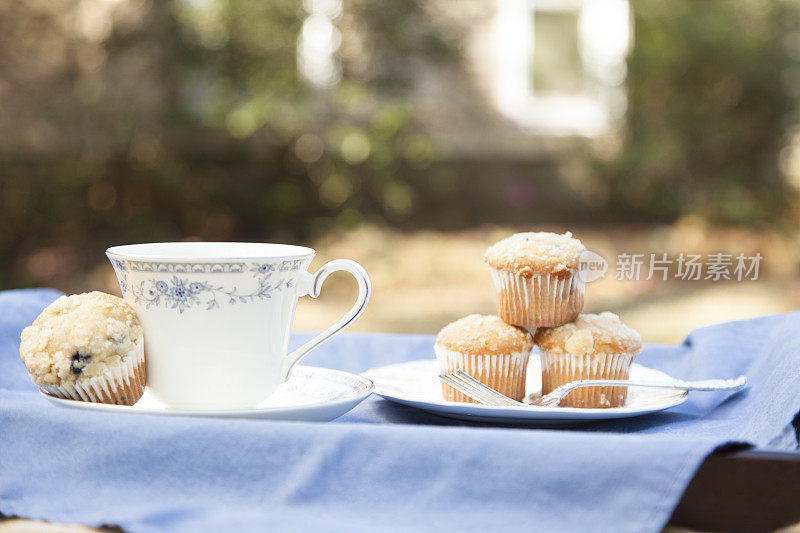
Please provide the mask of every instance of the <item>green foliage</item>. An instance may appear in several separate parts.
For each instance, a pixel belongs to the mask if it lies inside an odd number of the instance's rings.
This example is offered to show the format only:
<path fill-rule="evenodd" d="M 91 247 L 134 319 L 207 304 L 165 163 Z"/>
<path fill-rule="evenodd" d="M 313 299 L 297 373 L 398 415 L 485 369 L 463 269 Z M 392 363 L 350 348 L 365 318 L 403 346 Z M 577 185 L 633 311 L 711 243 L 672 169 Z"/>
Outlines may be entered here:
<path fill-rule="evenodd" d="M 6 285 L 31 284 L 25 259 L 46 248 L 61 251 L 37 259 L 42 269 L 66 267 L 70 257 L 96 257 L 105 244 L 189 238 L 215 239 L 296 240 L 333 228 L 349 228 L 369 219 L 401 227 L 411 221 L 454 228 L 478 222 L 532 222 L 532 218 L 578 217 L 581 206 L 554 177 L 559 162 L 585 157 L 583 150 L 556 154 L 562 161 L 467 158 L 442 161 L 439 148 L 426 134 L 412 96 L 423 82 L 425 69 L 441 68 L 470 80 L 459 52 L 465 45 L 451 20 L 431 15 L 440 9 L 421 0 L 388 1 L 346 0 L 337 24 L 342 34 L 340 81 L 330 88 L 314 88 L 297 73 L 297 42 L 307 15 L 300 0 L 126 0 L 118 2 L 0 2 L 0 271 L 14 280 Z M 671 219 L 686 213 L 699 213 L 716 220 L 749 223 L 772 220 L 789 205 L 790 195 L 778 162 L 796 111 L 800 50 L 800 5 L 794 0 L 632 0 L 636 38 L 628 63 L 628 114 L 620 156 L 599 166 L 605 184 L 591 208 L 647 219 Z M 465 86 L 458 100 L 461 111 L 500 121 L 476 87 Z"/>
<path fill-rule="evenodd" d="M 20 258 L 38 248 L 66 243 L 73 249 L 115 242 L 196 238 L 213 239 L 301 239 L 316 231 L 355 225 L 366 217 L 393 222 L 409 216 L 416 200 L 411 186 L 400 178 L 404 169 L 423 169 L 432 163 L 436 153 L 418 126 L 412 108 L 402 100 L 402 92 L 414 84 L 414 64 L 452 59 L 456 54 L 415 1 L 393 2 L 388 5 L 361 0 L 345 1 L 343 16 L 337 21 L 345 39 L 357 40 L 359 55 L 341 53 L 342 78 L 333 88 L 315 89 L 297 74 L 297 42 L 306 14 L 300 0 L 181 0 L 119 3 L 116 11 L 90 13 L 88 29 L 81 33 L 81 2 L 74 0 L 48 10 L 22 4 L 0 6 L 0 74 L 20 100 L 0 109 L 0 144 L 2 199 L 5 211 L 0 223 L 0 249 Z M 51 48 L 65 51 L 55 55 L 49 70 L 39 64 L 35 44 L 27 46 L 31 36 L 58 36 Z M 13 131 L 26 128 L 33 114 L 41 124 L 29 143 Z M 90 26 L 104 20 L 111 26 Z"/>
<path fill-rule="evenodd" d="M 628 91 L 627 138 L 621 157 L 605 170 L 611 187 L 611 202 L 624 211 L 669 218 L 686 213 L 699 213 L 717 221 L 744 223 L 772 220 L 788 205 L 789 195 L 779 164 L 779 154 L 787 141 L 787 128 L 796 118 L 796 85 L 790 83 L 800 67 L 797 37 L 800 26 L 800 4 L 792 0 L 762 1 L 745 0 L 695 1 L 633 0 L 635 40 L 628 62 Z"/>

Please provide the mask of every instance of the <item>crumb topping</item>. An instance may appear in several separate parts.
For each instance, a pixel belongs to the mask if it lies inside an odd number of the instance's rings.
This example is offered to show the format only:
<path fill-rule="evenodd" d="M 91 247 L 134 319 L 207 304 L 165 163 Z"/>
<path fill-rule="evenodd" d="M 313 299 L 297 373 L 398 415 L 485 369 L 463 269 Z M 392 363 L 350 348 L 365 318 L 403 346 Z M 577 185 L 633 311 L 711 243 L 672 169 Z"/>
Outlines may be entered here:
<path fill-rule="evenodd" d="M 594 353 L 639 353 L 642 348 L 642 340 L 638 332 L 622 323 L 616 314 L 609 312 L 604 312 L 600 314 L 582 314 L 573 322 L 558 327 L 542 328 L 538 329 L 535 336 L 535 342 L 540 349 L 553 352 L 560 352 L 575 355 L 590 355 Z"/>
<path fill-rule="evenodd" d="M 496 316 L 475 314 L 467 316 L 449 324 L 440 331 L 436 340 L 436 344 L 441 347 L 466 354 L 481 355 L 499 355 L 517 352 L 530 352 L 533 346 L 533 338 L 527 330 L 507 324 Z"/>
<path fill-rule="evenodd" d="M 120 298 L 100 292 L 92 292 L 69 296 L 62 296 L 45 309 L 34 322 L 23 330 L 21 335 L 20 356 L 34 382 L 38 384 L 56 384 L 67 381 L 74 382 L 103 374 L 109 366 L 117 364 L 139 347 L 143 341 L 142 329 L 134 310 Z"/>
<path fill-rule="evenodd" d="M 500 270 L 511 271 L 525 277 L 550 274 L 562 277 L 569 276 L 577 270 L 579 265 L 579 256 L 586 249 L 580 240 L 573 238 L 571 233 L 559 234 L 547 232 L 527 232 L 515 234 L 492 245 L 486 252 L 484 256 L 484 261 L 494 268 Z"/>

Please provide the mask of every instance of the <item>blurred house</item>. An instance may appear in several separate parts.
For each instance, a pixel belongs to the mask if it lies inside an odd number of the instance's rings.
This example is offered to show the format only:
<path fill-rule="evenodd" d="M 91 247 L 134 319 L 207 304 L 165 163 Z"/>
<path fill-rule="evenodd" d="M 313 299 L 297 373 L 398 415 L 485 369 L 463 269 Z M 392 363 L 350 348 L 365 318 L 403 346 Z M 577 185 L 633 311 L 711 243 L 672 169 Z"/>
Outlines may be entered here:
<path fill-rule="evenodd" d="M 427 132 L 434 136 L 439 146 L 451 157 L 510 157 L 527 159 L 550 155 L 562 145 L 554 139 L 575 136 L 592 138 L 613 133 L 619 126 L 626 110 L 626 95 L 623 87 L 626 71 L 626 58 L 632 34 L 628 0 L 473 0 L 456 3 L 442 1 L 426 3 L 426 13 L 443 32 L 458 33 L 461 43 L 462 59 L 458 69 L 419 62 L 413 86 L 407 95 L 418 108 Z M 339 83 L 342 73 L 340 50 L 347 54 L 354 47 L 348 41 L 359 40 L 358 31 L 341 31 L 337 25 L 348 23 L 342 0 L 305 0 L 304 5 L 308 13 L 298 43 L 298 67 L 307 80 L 323 90 Z"/>
<path fill-rule="evenodd" d="M 0 1 L 0 272 L 12 285 L 34 284 L 82 267 L 79 250 L 100 250 L 105 243 L 198 238 L 216 240 L 299 240 L 366 223 L 406 230 L 425 228 L 456 230 L 491 224 L 525 227 L 584 223 L 670 223 L 688 215 L 721 223 L 777 225 L 799 220 L 800 138 L 797 115 L 800 87 L 800 4 L 793 0 L 473 0 L 67 0 Z"/>

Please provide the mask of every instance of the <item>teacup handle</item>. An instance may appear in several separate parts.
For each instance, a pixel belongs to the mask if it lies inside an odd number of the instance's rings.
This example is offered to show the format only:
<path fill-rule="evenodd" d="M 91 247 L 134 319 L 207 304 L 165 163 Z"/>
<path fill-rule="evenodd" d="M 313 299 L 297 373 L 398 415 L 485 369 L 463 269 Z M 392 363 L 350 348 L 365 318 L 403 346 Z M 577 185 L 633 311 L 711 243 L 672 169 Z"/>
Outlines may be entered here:
<path fill-rule="evenodd" d="M 323 282 L 332 273 L 338 271 L 346 271 L 354 277 L 358 284 L 359 293 L 355 303 L 349 311 L 335 323 L 301 346 L 287 355 L 284 361 L 282 381 L 286 381 L 294 366 L 306 355 L 322 343 L 352 323 L 365 309 L 370 297 L 371 285 L 369 277 L 364 269 L 356 262 L 344 259 L 337 259 L 324 264 L 314 275 L 305 271 L 298 285 L 298 297 L 308 295 L 315 299 L 319 296 Z"/>

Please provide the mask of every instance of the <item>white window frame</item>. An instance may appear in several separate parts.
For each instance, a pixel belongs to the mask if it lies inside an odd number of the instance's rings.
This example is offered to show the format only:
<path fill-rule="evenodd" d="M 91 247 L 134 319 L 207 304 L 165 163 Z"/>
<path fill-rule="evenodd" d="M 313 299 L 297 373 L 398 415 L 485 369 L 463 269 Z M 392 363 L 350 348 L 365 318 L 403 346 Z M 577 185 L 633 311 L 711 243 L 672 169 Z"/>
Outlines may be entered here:
<path fill-rule="evenodd" d="M 495 99 L 496 107 L 503 115 L 532 132 L 549 135 L 576 135 L 592 137 L 604 134 L 625 111 L 626 97 L 623 87 L 626 71 L 625 61 L 631 40 L 631 26 L 628 0 L 497 0 L 496 35 L 497 65 Z M 578 31 L 583 70 L 586 86 L 582 94 L 535 94 L 530 69 L 530 56 L 534 41 L 534 11 L 566 12 L 578 14 L 579 26 Z"/>

